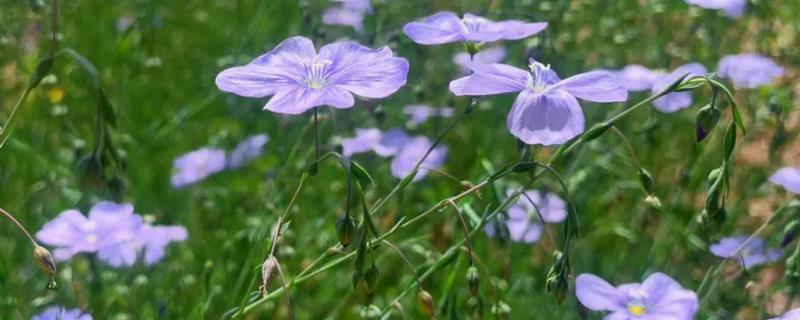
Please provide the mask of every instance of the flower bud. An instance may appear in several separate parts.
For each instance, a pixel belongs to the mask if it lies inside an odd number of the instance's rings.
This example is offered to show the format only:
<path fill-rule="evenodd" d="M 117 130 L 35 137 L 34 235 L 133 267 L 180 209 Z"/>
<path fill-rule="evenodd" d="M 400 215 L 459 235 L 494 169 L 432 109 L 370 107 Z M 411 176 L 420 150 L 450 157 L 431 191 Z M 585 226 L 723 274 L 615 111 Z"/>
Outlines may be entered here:
<path fill-rule="evenodd" d="M 418 301 L 421 308 L 426 315 L 431 318 L 434 318 L 435 314 L 434 303 L 433 299 L 430 293 L 424 289 L 420 289 L 418 296 Z"/>
<path fill-rule="evenodd" d="M 800 221 L 794 220 L 787 224 L 783 231 L 783 238 L 781 244 L 782 248 L 786 246 L 794 240 L 800 231 Z"/>
<path fill-rule="evenodd" d="M 596 139 L 603 135 L 611 126 L 611 124 L 605 123 L 597 123 L 584 133 L 580 138 L 581 141 L 588 142 Z"/>
<path fill-rule="evenodd" d="M 53 258 L 50 252 L 45 248 L 41 246 L 36 245 L 33 251 L 33 254 L 39 266 L 47 273 L 50 278 L 47 288 L 52 289 L 56 289 L 55 275 L 56 277 L 56 266 Z"/>
<path fill-rule="evenodd" d="M 335 226 L 338 238 L 343 247 L 347 247 L 352 240 L 356 232 L 357 225 L 354 220 L 348 216 L 344 216 L 336 222 Z"/>
<path fill-rule="evenodd" d="M 380 278 L 380 272 L 374 262 L 366 272 L 364 276 L 367 289 L 368 292 L 375 292 L 378 286 Z"/>
<path fill-rule="evenodd" d="M 707 182 L 709 187 L 710 187 L 719 179 L 721 172 L 721 168 L 716 168 L 710 172 L 707 178 Z"/>
<path fill-rule="evenodd" d="M 118 175 L 114 175 L 107 183 L 108 187 L 113 199 L 118 201 L 122 199 L 123 195 L 127 188 L 127 184 L 124 178 Z"/>
<path fill-rule="evenodd" d="M 475 266 L 471 266 L 467 269 L 466 278 L 469 286 L 470 292 L 473 297 L 477 295 L 479 287 L 480 281 L 479 273 L 476 267 Z"/>
<path fill-rule="evenodd" d="M 696 130 L 696 140 L 698 143 L 705 139 L 705 138 L 717 124 L 720 118 L 720 112 L 717 108 L 710 104 L 700 109 L 696 117 L 696 122 L 695 126 Z"/>
<path fill-rule="evenodd" d="M 101 186 L 105 177 L 103 164 L 100 158 L 96 154 L 92 153 L 79 160 L 77 164 L 77 169 L 82 188 L 89 188 Z"/>
<path fill-rule="evenodd" d="M 370 320 L 375 319 L 379 319 L 381 316 L 381 311 L 377 306 L 370 304 L 362 309 L 360 315 L 362 319 L 368 319 Z"/>
<path fill-rule="evenodd" d="M 265 261 L 262 266 L 262 278 L 261 289 L 263 297 L 268 295 L 269 287 L 274 279 L 275 273 L 278 267 L 278 262 L 276 258 L 271 254 Z"/>

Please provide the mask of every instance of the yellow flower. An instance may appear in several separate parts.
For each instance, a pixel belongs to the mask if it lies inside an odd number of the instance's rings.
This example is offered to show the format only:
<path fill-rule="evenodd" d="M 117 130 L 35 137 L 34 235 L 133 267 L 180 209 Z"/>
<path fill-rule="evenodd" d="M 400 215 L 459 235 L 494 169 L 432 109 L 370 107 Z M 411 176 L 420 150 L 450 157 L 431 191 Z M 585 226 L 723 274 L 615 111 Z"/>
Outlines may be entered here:
<path fill-rule="evenodd" d="M 60 102 L 63 99 L 64 95 L 64 91 L 57 87 L 54 87 L 48 91 L 48 97 L 51 103 L 56 104 Z"/>

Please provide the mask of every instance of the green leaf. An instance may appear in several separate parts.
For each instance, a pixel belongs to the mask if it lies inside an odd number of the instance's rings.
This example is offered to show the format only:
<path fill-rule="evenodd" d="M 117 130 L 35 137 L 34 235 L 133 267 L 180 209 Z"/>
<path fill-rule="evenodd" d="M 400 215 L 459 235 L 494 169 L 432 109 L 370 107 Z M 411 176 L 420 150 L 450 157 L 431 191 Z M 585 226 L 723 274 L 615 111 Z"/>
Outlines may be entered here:
<path fill-rule="evenodd" d="M 737 136 L 736 131 L 736 127 L 735 122 L 731 122 L 726 131 L 724 142 L 724 152 L 725 159 L 730 159 L 731 156 L 735 147 Z"/>
<path fill-rule="evenodd" d="M 55 60 L 55 56 L 50 56 L 39 61 L 37 65 L 36 71 L 29 81 L 28 86 L 29 90 L 33 89 L 38 86 L 42 79 L 49 74 L 51 70 Z"/>
<path fill-rule="evenodd" d="M 370 175 L 365 168 L 356 162 L 351 160 L 350 163 L 350 169 L 355 178 L 357 178 L 364 186 L 374 185 L 374 180 Z"/>
<path fill-rule="evenodd" d="M 538 166 L 538 162 L 521 162 L 513 165 L 511 169 L 512 172 L 519 173 L 530 171 Z"/>

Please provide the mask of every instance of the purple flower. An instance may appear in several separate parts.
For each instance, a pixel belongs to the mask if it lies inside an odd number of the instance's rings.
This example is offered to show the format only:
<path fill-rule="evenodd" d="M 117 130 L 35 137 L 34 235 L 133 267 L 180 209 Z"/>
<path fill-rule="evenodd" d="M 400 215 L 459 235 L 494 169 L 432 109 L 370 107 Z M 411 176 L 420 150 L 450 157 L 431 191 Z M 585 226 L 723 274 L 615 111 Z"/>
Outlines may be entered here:
<path fill-rule="evenodd" d="M 777 318 L 772 318 L 767 320 L 800 320 L 800 308 L 796 309 L 794 309 L 787 312 L 781 316 Z"/>
<path fill-rule="evenodd" d="M 512 20 L 497 22 L 467 13 L 461 19 L 453 12 L 440 12 L 426 18 L 420 22 L 410 22 L 404 26 L 403 30 L 414 42 L 425 45 L 432 45 L 456 42 L 475 42 L 479 43 L 503 40 L 517 40 L 529 37 L 547 28 L 547 22 L 533 23 L 527 23 L 522 21 Z"/>
<path fill-rule="evenodd" d="M 134 265 L 139 254 L 142 253 L 145 265 L 152 265 L 160 261 L 165 256 L 165 248 L 172 242 L 177 242 L 184 241 L 187 237 L 187 232 L 185 228 L 181 226 L 155 226 L 148 224 L 142 224 L 131 232 L 135 235 L 127 241 L 119 243 L 110 250 L 100 251 L 99 258 L 110 265 L 116 267 L 122 267 Z"/>
<path fill-rule="evenodd" d="M 133 206 L 129 204 L 118 204 L 111 202 L 104 201 L 96 203 L 91 209 L 88 218 L 76 210 L 66 210 L 54 219 L 44 225 L 40 231 L 36 233 L 36 238 L 45 244 L 56 247 L 53 253 L 55 260 L 64 261 L 79 253 L 96 253 L 113 247 L 123 242 L 130 240 L 132 230 L 136 230 L 141 223 L 141 217 L 133 214 Z"/>
<path fill-rule="evenodd" d="M 757 87 L 770 84 L 775 78 L 781 77 L 784 73 L 784 69 L 772 60 L 759 54 L 752 53 L 750 54 L 729 55 L 720 60 L 717 71 L 720 77 L 731 79 L 734 85 L 741 88 L 757 88 Z"/>
<path fill-rule="evenodd" d="M 459 65 L 461 75 L 469 75 L 470 69 L 466 65 L 472 62 L 484 64 L 500 63 L 506 56 L 506 50 L 502 47 L 492 47 L 490 48 L 483 49 L 474 55 L 472 59 L 470 58 L 470 54 L 462 52 L 455 55 L 453 60 L 455 64 Z"/>
<path fill-rule="evenodd" d="M 592 274 L 581 274 L 576 279 L 576 298 L 587 308 L 594 311 L 611 311 L 604 319 L 625 320 L 657 320 L 661 319 L 688 320 L 693 318 L 699 307 L 697 295 L 692 291 L 684 288 L 670 277 L 662 273 L 654 273 L 645 279 L 643 283 L 633 283 L 625 284 L 615 287 L 599 277 Z"/>
<path fill-rule="evenodd" d="M 435 116 L 444 117 L 451 117 L 454 112 L 453 108 L 446 107 L 440 108 L 435 108 L 425 105 L 409 105 L 404 107 L 403 112 L 410 116 L 410 122 L 415 125 L 419 125 L 427 121 L 431 117 Z"/>
<path fill-rule="evenodd" d="M 584 131 L 584 115 L 576 98 L 597 102 L 614 102 L 627 100 L 627 89 L 614 73 L 603 71 L 594 71 L 573 76 L 562 81 L 548 66 L 530 59 L 530 72 L 508 65 L 502 64 L 485 65 L 474 63 L 467 64 L 474 74 L 450 82 L 450 91 L 459 96 L 467 95 L 478 96 L 520 92 L 508 116 L 507 122 L 510 132 L 525 143 L 547 145 L 562 144 Z"/>
<path fill-rule="evenodd" d="M 751 240 L 739 251 L 737 251 L 749 237 L 747 236 L 738 236 L 736 237 L 730 237 L 722 238 L 718 243 L 711 245 L 709 249 L 715 256 L 723 258 L 736 258 L 745 269 L 748 269 L 763 264 L 778 260 L 782 254 L 780 250 L 776 249 L 766 249 L 764 240 L 760 238 L 756 237 Z"/>
<path fill-rule="evenodd" d="M 367 129 L 356 129 L 356 136 L 342 140 L 343 155 L 350 157 L 354 154 L 372 151 L 376 152 L 379 156 L 386 157 L 395 155 L 405 143 L 409 141 L 410 137 L 401 129 L 395 128 L 391 129 L 384 133 L 376 128 L 371 128 Z"/>
<path fill-rule="evenodd" d="M 393 159 L 391 163 L 391 171 L 394 176 L 401 179 L 411 172 L 415 166 L 425 155 L 428 149 L 432 146 L 432 142 L 428 138 L 422 137 L 415 137 L 405 143 Z M 437 169 L 443 165 L 446 159 L 447 149 L 445 146 L 436 146 L 422 163 L 413 181 L 418 181 L 425 177 L 428 173 L 429 169 Z"/>
<path fill-rule="evenodd" d="M 273 96 L 263 108 L 281 114 L 299 114 L 315 107 L 326 105 L 336 108 L 351 108 L 354 103 L 353 94 L 368 98 L 383 98 L 395 92 L 405 84 L 409 65 L 405 59 L 394 56 L 390 48 L 371 49 L 354 42 L 342 42 L 326 45 L 317 53 L 313 44 L 309 39 L 297 36 L 285 40 L 271 51 L 257 58 L 246 65 L 229 68 L 221 72 L 216 79 L 216 83 L 220 90 L 247 97 L 259 97 Z"/>
<path fill-rule="evenodd" d="M 210 148 L 202 148 L 183 155 L 175 159 L 173 163 L 173 174 L 171 178 L 172 187 L 179 188 L 202 181 L 209 176 L 225 169 L 226 163 L 226 156 L 224 151 L 220 149 Z"/>
<path fill-rule="evenodd" d="M 640 65 L 632 65 L 625 68 L 618 73 L 625 83 L 627 90 L 633 92 L 638 91 L 642 91 L 650 89 L 652 94 L 656 94 L 680 78 L 686 75 L 689 77 L 702 75 L 707 73 L 707 69 L 702 65 L 697 63 L 691 63 L 680 66 L 668 74 L 656 71 L 652 71 Z M 671 113 L 691 106 L 693 102 L 692 95 L 688 92 L 674 92 L 665 95 L 653 101 L 653 106 L 658 110 L 665 113 Z"/>
<path fill-rule="evenodd" d="M 529 190 L 520 195 L 517 201 L 508 211 L 508 221 L 503 221 L 508 230 L 510 238 L 513 242 L 530 243 L 535 243 L 541 236 L 543 227 L 541 226 L 542 219 L 547 223 L 558 223 L 564 220 L 567 214 L 565 202 L 555 194 L 534 190 Z M 496 233 L 497 225 L 487 224 L 485 230 L 490 237 L 494 237 Z M 509 196 L 513 193 L 510 189 Z"/>
<path fill-rule="evenodd" d="M 31 320 L 92 320 L 92 316 L 83 312 L 82 310 L 78 309 L 66 309 L 60 306 L 53 306 L 46 309 L 42 312 L 37 315 L 32 317 Z"/>
<path fill-rule="evenodd" d="M 336 0 L 342 5 L 338 6 L 330 6 L 323 14 L 322 20 L 324 24 L 331 25 L 343 25 L 352 27 L 359 32 L 363 31 L 363 18 L 365 14 L 372 11 L 372 7 L 369 0 Z"/>
<path fill-rule="evenodd" d="M 800 194 L 800 167 L 783 167 L 769 177 L 769 181 L 774 184 L 780 185 L 788 191 L 796 194 Z"/>
<path fill-rule="evenodd" d="M 267 134 L 258 134 L 249 137 L 239 143 L 231 154 L 228 163 L 228 167 L 232 168 L 236 168 L 240 167 L 250 160 L 258 157 L 262 155 L 264 145 L 270 140 Z"/>
<path fill-rule="evenodd" d="M 736 18 L 740 17 L 743 15 L 746 8 L 746 0 L 684 0 L 689 4 L 697 5 L 697 6 L 708 9 L 721 10 L 725 12 L 728 16 Z"/>

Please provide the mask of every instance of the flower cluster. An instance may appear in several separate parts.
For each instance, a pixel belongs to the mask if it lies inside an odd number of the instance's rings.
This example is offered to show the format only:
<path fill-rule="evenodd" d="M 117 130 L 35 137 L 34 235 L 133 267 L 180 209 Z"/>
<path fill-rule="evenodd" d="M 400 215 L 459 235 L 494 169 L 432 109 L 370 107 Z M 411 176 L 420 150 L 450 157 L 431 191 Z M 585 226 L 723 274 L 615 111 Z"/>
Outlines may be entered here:
<path fill-rule="evenodd" d="M 222 171 L 228 168 L 232 169 L 241 167 L 250 160 L 258 157 L 262 155 L 264 147 L 270 138 L 265 134 L 258 134 L 249 137 L 239 143 L 227 158 L 223 149 L 205 147 L 185 154 L 175 159 L 173 163 L 173 174 L 171 178 L 171 183 L 174 188 L 181 188 L 199 182 L 214 174 Z"/>
<path fill-rule="evenodd" d="M 778 260 L 782 254 L 781 250 L 777 249 L 767 249 L 764 240 L 758 237 L 753 237 L 751 240 L 749 236 L 724 237 L 717 243 L 710 246 L 709 250 L 715 255 L 722 258 L 733 258 L 740 262 L 743 268 L 748 269 L 763 264 Z"/>
<path fill-rule="evenodd" d="M 559 197 L 553 193 L 534 190 L 530 190 L 521 193 L 518 199 L 514 205 L 510 207 L 507 213 L 508 218 L 498 218 L 496 222 L 501 222 L 486 224 L 485 231 L 490 237 L 495 237 L 499 232 L 504 234 L 507 230 L 510 239 L 515 242 L 526 243 L 533 243 L 539 240 L 541 236 L 543 227 L 540 223 L 558 223 L 563 221 L 567 215 L 566 203 Z M 513 191 L 509 190 L 509 196 Z"/>
<path fill-rule="evenodd" d="M 409 136 L 403 129 L 394 128 L 382 133 L 379 129 L 372 128 L 370 129 L 356 129 L 356 136 L 342 140 L 343 155 L 348 157 L 358 153 L 372 151 L 383 157 L 393 157 L 391 164 L 391 173 L 398 178 L 403 178 L 413 170 L 416 165 L 425 155 L 432 146 L 432 142 L 428 138 L 420 136 L 415 137 Z M 418 181 L 425 177 L 430 169 L 439 169 L 446 161 L 447 150 L 446 146 L 436 146 L 420 165 L 420 169 L 413 180 Z"/>
<path fill-rule="evenodd" d="M 184 241 L 187 237 L 187 230 L 181 226 L 157 226 L 145 221 L 143 217 L 135 213 L 132 204 L 119 204 L 106 201 L 102 201 L 95 204 L 91 209 L 87 217 L 77 210 L 68 210 L 61 213 L 54 219 L 45 224 L 40 231 L 36 233 L 36 238 L 43 243 L 57 248 L 53 251 L 54 258 L 59 261 L 65 261 L 80 253 L 96 254 L 99 259 L 112 266 L 117 267 L 133 266 L 138 258 L 140 255 L 146 265 L 153 265 L 164 257 L 166 248 L 171 242 Z"/>

